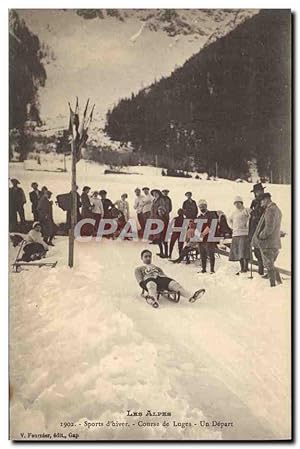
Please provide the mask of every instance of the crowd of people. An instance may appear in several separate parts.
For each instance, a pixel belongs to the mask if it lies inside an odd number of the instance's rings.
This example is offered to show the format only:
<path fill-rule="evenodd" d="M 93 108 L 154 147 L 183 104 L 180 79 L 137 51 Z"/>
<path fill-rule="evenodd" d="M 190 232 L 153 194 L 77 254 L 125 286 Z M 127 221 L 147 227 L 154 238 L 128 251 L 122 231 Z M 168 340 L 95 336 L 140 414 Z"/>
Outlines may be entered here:
<path fill-rule="evenodd" d="M 163 223 L 162 231 L 150 237 L 150 243 L 158 245 L 160 258 L 169 258 L 173 263 L 190 262 L 191 258 L 199 257 L 201 262 L 201 273 L 207 273 L 207 261 L 211 275 L 215 272 L 215 254 L 217 250 L 217 243 L 209 239 L 211 224 L 215 220 L 217 224 L 215 235 L 220 238 L 231 239 L 229 260 L 239 262 L 240 268 L 237 274 L 244 273 L 248 271 L 253 249 L 258 265 L 259 274 L 269 279 L 272 287 L 281 282 L 280 273 L 273 267 L 281 247 L 280 236 L 281 212 L 277 205 L 272 201 L 270 193 L 265 193 L 262 183 L 256 183 L 253 188 L 254 198 L 249 208 L 245 206 L 243 200 L 240 196 L 236 196 L 233 201 L 233 212 L 226 217 L 222 211 L 209 210 L 207 200 L 202 199 L 196 202 L 191 191 L 187 191 L 181 207 L 172 219 L 169 218 L 173 210 L 172 200 L 167 189 L 151 189 L 147 187 L 138 188 L 134 189 L 135 199 L 133 205 L 140 231 L 141 236 L 149 219 L 160 219 Z M 106 190 L 94 191 L 88 186 L 84 186 L 81 193 L 77 193 L 77 222 L 82 218 L 92 218 L 96 221 L 91 232 L 96 236 L 101 219 L 110 218 L 117 221 L 117 229 L 110 237 L 117 237 L 131 216 L 127 193 L 123 193 L 117 201 L 111 201 Z M 53 241 L 57 228 L 53 218 L 53 207 L 52 192 L 44 185 L 40 190 L 37 182 L 32 182 L 32 190 L 29 194 L 34 230 L 41 234 L 44 245 L 43 250 L 47 250 L 49 246 L 54 246 Z M 10 230 L 15 232 L 19 217 L 20 225 L 25 223 L 24 205 L 26 201 L 26 196 L 17 179 L 11 179 L 12 186 L 9 191 L 10 213 Z M 55 203 L 66 212 L 66 223 L 68 229 L 71 225 L 71 192 L 57 196 Z M 179 231 L 175 230 L 171 234 L 170 238 L 166 240 L 166 234 L 171 219 L 173 227 L 181 227 L 185 219 L 190 219 L 185 237 L 185 241 L 181 241 Z M 194 238 L 198 229 L 195 220 L 199 218 L 205 220 L 198 240 Z M 174 248 L 177 241 L 178 257 L 172 260 Z"/>

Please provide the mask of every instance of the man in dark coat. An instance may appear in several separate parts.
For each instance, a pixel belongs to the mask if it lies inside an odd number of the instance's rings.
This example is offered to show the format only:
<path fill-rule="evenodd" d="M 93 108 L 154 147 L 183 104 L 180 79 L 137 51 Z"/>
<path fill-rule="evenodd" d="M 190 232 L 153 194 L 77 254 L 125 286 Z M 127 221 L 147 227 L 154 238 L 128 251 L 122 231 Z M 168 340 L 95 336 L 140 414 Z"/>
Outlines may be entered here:
<path fill-rule="evenodd" d="M 184 246 L 184 242 L 180 241 L 180 232 L 174 231 L 171 236 L 169 252 L 169 257 L 171 260 L 174 246 L 176 241 L 178 242 L 178 255 L 180 256 L 182 250 Z M 177 213 L 177 215 L 173 220 L 173 228 L 180 227 L 182 227 L 184 220 L 184 214 L 183 209 L 179 209 Z"/>
<path fill-rule="evenodd" d="M 251 210 L 249 224 L 249 240 L 251 241 L 256 229 L 260 219 L 264 211 L 263 206 L 262 208 L 260 198 L 264 191 L 265 187 L 263 187 L 262 183 L 258 183 L 253 186 L 253 190 L 250 192 L 253 192 L 255 197 L 252 201 L 250 208 Z M 264 275 L 264 268 L 260 249 L 255 247 L 254 248 L 254 254 L 258 262 L 258 271 L 260 275 Z"/>
<path fill-rule="evenodd" d="M 109 199 L 107 197 L 107 192 L 104 190 L 100 190 L 99 193 L 100 196 L 102 201 L 104 212 L 104 217 L 102 218 L 111 218 L 111 209 L 115 208 L 113 202 Z"/>
<path fill-rule="evenodd" d="M 184 212 L 185 217 L 190 219 L 194 219 L 197 217 L 198 211 L 197 205 L 195 201 L 192 198 L 192 192 L 186 192 L 185 195 L 187 198 L 183 203 L 182 208 Z"/>
<path fill-rule="evenodd" d="M 169 190 L 167 189 L 163 189 L 162 192 L 162 198 L 164 202 L 164 206 L 167 216 L 169 217 L 172 210 L 172 201 L 170 197 L 168 196 L 169 192 Z"/>
<path fill-rule="evenodd" d="M 34 222 L 38 221 L 38 211 L 37 209 L 39 198 L 40 200 L 41 192 L 38 188 L 38 183 L 34 182 L 31 185 L 32 189 L 33 189 L 29 194 L 30 200 L 32 205 L 31 209 L 32 209 L 33 216 L 33 220 Z"/>
<path fill-rule="evenodd" d="M 22 188 L 17 186 L 21 183 L 16 179 L 11 179 L 12 186 L 9 190 L 9 207 L 10 229 L 12 231 L 14 231 L 17 225 L 17 213 L 19 216 L 21 225 L 25 224 L 25 220 L 24 205 L 26 202 L 26 198 L 24 192 Z"/>
<path fill-rule="evenodd" d="M 84 186 L 82 191 L 81 198 L 81 206 L 82 204 L 81 214 L 82 218 L 91 218 L 92 216 L 92 205 L 90 201 L 89 193 L 91 189 L 89 186 Z"/>
<path fill-rule="evenodd" d="M 261 205 L 264 209 L 264 212 L 260 219 L 252 239 L 252 245 L 260 249 L 263 262 L 264 265 L 268 271 L 271 287 L 276 286 L 276 281 L 279 285 L 282 281 L 279 272 L 275 267 L 274 264 L 277 258 L 281 247 L 280 234 L 280 229 L 282 214 L 276 203 L 272 202 L 270 193 L 263 193 L 261 196 Z"/>
<path fill-rule="evenodd" d="M 218 214 L 214 211 L 208 211 L 208 205 L 206 200 L 200 200 L 199 203 L 200 214 L 198 217 L 198 219 L 208 220 L 202 227 L 201 234 L 202 240 L 199 245 L 201 261 L 202 269 L 201 273 L 206 273 L 207 260 L 209 257 L 210 265 L 210 272 L 211 274 L 215 273 L 215 260 L 216 242 L 209 242 L 208 239 L 211 224 L 213 219 L 218 220 Z"/>
<path fill-rule="evenodd" d="M 53 220 L 53 201 L 51 201 L 52 192 L 48 190 L 44 192 L 39 201 L 37 209 L 38 211 L 39 221 L 42 227 L 42 233 L 45 243 L 51 246 L 55 246 L 52 241 L 54 237 L 55 233 L 55 229 L 56 227 Z"/>

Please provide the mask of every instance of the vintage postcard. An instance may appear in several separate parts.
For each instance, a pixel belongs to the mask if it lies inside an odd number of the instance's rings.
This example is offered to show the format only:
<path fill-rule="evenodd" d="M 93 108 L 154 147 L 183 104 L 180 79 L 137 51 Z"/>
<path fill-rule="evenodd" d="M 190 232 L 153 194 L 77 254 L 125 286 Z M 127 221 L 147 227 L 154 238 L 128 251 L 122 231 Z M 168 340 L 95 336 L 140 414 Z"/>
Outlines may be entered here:
<path fill-rule="evenodd" d="M 291 247 L 292 243 L 291 160 L 291 10 L 285 9 L 13 9 L 9 10 L 9 333 L 10 440 L 28 441 L 145 441 L 291 440 L 292 434 Z"/>

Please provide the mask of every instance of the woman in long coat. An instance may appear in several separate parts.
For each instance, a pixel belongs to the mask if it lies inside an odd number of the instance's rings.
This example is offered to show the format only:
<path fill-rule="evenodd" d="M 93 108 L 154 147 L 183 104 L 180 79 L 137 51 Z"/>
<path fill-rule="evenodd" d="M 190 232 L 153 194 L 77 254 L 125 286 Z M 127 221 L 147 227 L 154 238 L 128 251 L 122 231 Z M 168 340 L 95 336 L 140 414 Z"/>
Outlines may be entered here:
<path fill-rule="evenodd" d="M 165 202 L 163 197 L 161 191 L 157 189 L 153 189 L 150 194 L 154 197 L 153 198 L 151 209 L 151 217 L 152 219 L 156 219 L 160 218 L 158 211 L 159 207 L 163 207 L 165 210 Z"/>
<path fill-rule="evenodd" d="M 231 261 L 240 261 L 240 272 L 235 274 L 243 273 L 248 271 L 248 262 L 250 258 L 250 250 L 249 229 L 250 209 L 244 207 L 243 200 L 239 195 L 234 200 L 235 211 L 231 215 L 228 220 L 228 224 L 232 229 L 232 242 L 230 250 L 229 259 Z"/>

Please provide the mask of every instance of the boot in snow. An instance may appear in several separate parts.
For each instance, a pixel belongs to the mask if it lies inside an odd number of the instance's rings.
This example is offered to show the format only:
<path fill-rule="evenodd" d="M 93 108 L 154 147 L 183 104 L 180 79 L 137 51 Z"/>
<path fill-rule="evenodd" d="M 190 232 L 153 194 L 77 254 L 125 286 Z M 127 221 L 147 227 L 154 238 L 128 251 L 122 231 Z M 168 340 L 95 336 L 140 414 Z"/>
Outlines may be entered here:
<path fill-rule="evenodd" d="M 264 267 L 262 263 L 258 263 L 258 271 L 259 275 L 264 275 Z"/>
<path fill-rule="evenodd" d="M 195 301 L 203 296 L 205 292 L 205 289 L 200 289 L 198 290 L 197 290 L 189 300 L 189 302 L 194 303 Z"/>
<path fill-rule="evenodd" d="M 150 305 L 155 308 L 158 308 L 159 306 L 159 304 L 157 300 L 153 297 L 149 295 L 147 295 L 145 299 L 146 299 L 146 302 Z"/>
<path fill-rule="evenodd" d="M 215 260 L 211 260 L 210 263 L 210 274 L 214 274 L 215 272 L 214 267 L 215 269 Z"/>
<path fill-rule="evenodd" d="M 156 255 L 160 257 L 161 258 L 165 258 L 166 256 L 162 253 L 157 253 Z"/>

